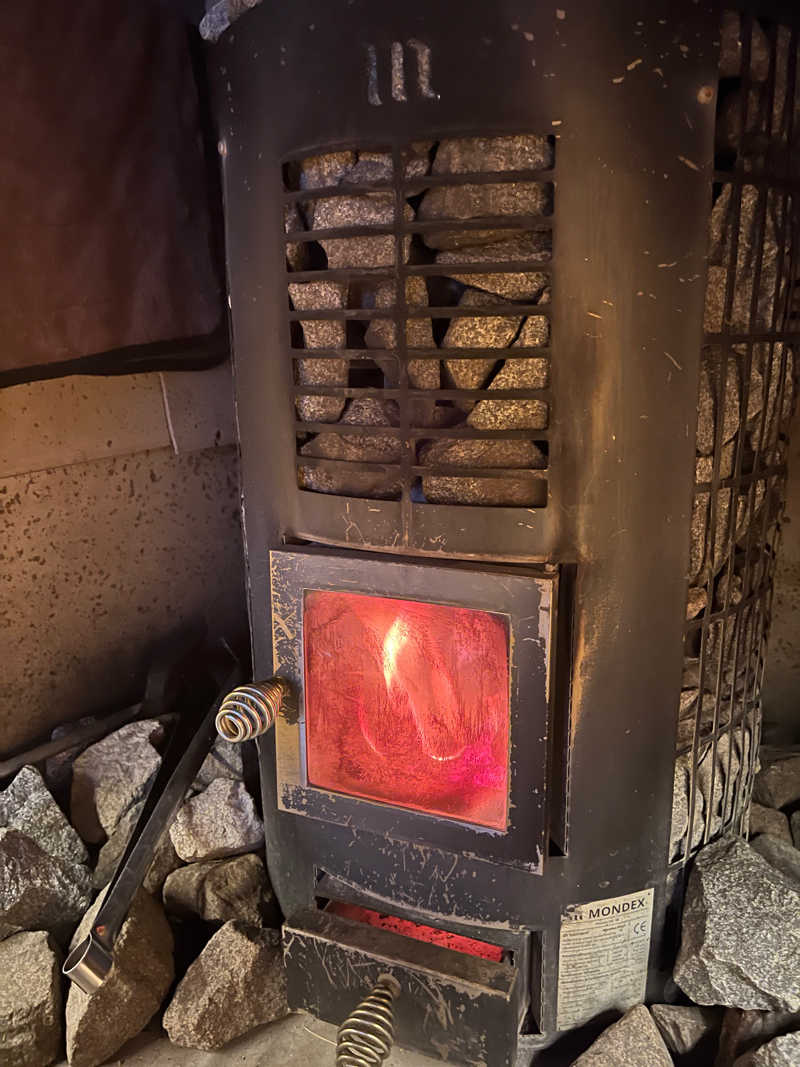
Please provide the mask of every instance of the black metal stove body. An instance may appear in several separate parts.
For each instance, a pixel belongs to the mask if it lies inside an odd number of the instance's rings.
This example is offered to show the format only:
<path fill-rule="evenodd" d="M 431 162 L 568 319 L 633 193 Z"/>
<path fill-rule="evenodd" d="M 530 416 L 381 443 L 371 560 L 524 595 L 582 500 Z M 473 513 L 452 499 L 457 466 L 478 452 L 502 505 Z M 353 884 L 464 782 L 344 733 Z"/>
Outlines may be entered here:
<path fill-rule="evenodd" d="M 666 935 L 677 703 L 684 667 L 684 630 L 714 142 L 719 13 L 692 3 L 547 6 L 511 1 L 502 4 L 299 2 L 280 10 L 263 3 L 225 34 L 211 55 L 217 81 L 254 662 L 257 677 L 280 674 L 294 683 L 297 704 L 279 718 L 275 736 L 259 739 L 270 874 L 285 914 L 290 993 L 295 1004 L 338 1023 L 382 972 L 392 973 L 404 988 L 397 1007 L 399 1040 L 456 1063 L 511 1064 L 518 1044 L 580 1022 L 564 960 L 564 924 L 577 905 L 625 897 L 608 912 L 639 908 L 653 916 L 639 930 L 651 995 L 657 995 L 672 950 Z M 503 832 L 318 788 L 309 782 L 305 748 L 303 598 L 309 589 L 416 600 L 499 613 L 510 620 L 509 822 Z M 453 364 L 426 397 L 453 414 L 499 398 L 546 406 L 546 419 L 508 430 L 474 418 L 467 426 L 418 417 L 423 363 L 453 356 L 486 359 L 479 342 L 456 339 L 452 323 L 473 314 L 476 338 L 487 321 L 514 313 L 517 323 L 541 318 L 547 329 L 522 356 L 549 359 L 548 379 L 495 394 L 459 379 Z M 438 230 L 477 231 L 505 227 L 551 235 L 549 251 L 533 268 L 546 274 L 549 302 L 521 296 L 456 303 L 435 280 L 455 272 L 439 251 L 414 254 Z M 542 138 L 550 148 L 536 164 L 415 172 L 413 159 L 448 140 L 523 135 Z M 478 188 L 505 182 L 545 189 L 537 210 L 510 208 L 506 220 L 461 212 L 449 226 L 419 206 L 435 185 Z M 500 947 L 500 959 L 481 958 L 365 925 L 323 906 L 328 901 L 352 904 Z M 526 443 L 538 462 L 462 463 L 455 498 L 446 449 L 465 437 Z M 359 152 L 377 154 L 386 172 L 297 180 L 301 159 Z M 390 242 L 376 262 L 348 263 L 336 241 L 355 236 Z M 390 214 L 359 223 L 329 206 L 376 193 Z M 341 417 L 362 399 L 393 402 L 395 417 L 382 426 Z M 508 254 L 503 263 L 460 265 L 461 292 L 478 273 L 532 269 Z M 353 457 L 357 434 L 390 437 L 396 447 Z M 352 298 L 374 280 L 395 286 L 389 300 Z M 336 422 L 337 451 L 308 447 Z M 475 485 L 493 487 L 492 506 L 470 497 Z M 421 340 L 408 324 L 433 324 Z"/>

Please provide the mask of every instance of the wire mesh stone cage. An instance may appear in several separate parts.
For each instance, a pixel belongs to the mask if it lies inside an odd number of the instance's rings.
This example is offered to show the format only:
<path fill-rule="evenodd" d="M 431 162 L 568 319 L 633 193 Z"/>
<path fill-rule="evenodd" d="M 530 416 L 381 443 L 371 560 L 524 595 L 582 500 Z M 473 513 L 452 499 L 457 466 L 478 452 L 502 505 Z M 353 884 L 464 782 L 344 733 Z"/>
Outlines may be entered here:
<path fill-rule="evenodd" d="M 398 1040 L 455 1062 L 508 1064 L 615 1008 L 662 996 L 676 947 L 674 924 L 687 871 L 699 847 L 724 834 L 744 833 L 760 737 L 760 692 L 785 488 L 788 424 L 794 408 L 798 229 L 798 17 L 766 2 L 731 11 L 679 1 L 661 13 L 633 0 L 547 9 L 516 1 L 498 6 L 393 2 L 375 6 L 302 0 L 288 11 L 256 6 L 215 45 L 254 665 L 259 678 L 280 671 L 297 692 L 292 711 L 277 717 L 276 738 L 259 741 L 270 871 L 283 911 L 291 1002 L 339 1023 L 386 967 L 404 991 L 396 1002 Z M 468 619 L 507 641 L 505 667 L 502 736 L 485 740 L 458 681 L 474 677 L 474 647 L 425 644 L 409 619 Z M 489 817 L 481 790 L 423 804 L 409 793 L 416 757 L 399 725 L 413 720 L 431 755 L 462 758 L 466 741 L 503 764 Z M 431 718 L 434 660 L 460 716 Z M 443 946 L 480 943 L 476 958 Z M 358 787 L 359 762 L 370 761 L 368 787 Z"/>
<path fill-rule="evenodd" d="M 708 261 L 696 439 L 696 460 L 685 634 L 685 663 L 679 708 L 671 860 L 683 863 L 705 843 L 727 831 L 743 832 L 760 738 L 760 696 L 781 517 L 785 494 L 787 431 L 794 405 L 795 375 L 792 346 L 797 330 L 797 48 L 797 29 L 727 12 L 723 18 L 713 200 L 709 224 Z"/>

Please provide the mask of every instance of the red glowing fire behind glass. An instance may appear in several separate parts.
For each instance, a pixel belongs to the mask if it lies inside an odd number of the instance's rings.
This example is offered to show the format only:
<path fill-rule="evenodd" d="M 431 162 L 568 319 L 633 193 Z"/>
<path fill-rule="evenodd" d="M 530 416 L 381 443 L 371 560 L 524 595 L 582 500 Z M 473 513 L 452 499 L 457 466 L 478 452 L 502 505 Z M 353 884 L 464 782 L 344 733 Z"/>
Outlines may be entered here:
<path fill-rule="evenodd" d="M 443 605 L 328 591 L 305 591 L 304 604 L 305 704 L 308 781 L 318 787 L 502 830 L 507 826 L 509 723 L 508 623 L 504 617 L 488 612 Z"/>

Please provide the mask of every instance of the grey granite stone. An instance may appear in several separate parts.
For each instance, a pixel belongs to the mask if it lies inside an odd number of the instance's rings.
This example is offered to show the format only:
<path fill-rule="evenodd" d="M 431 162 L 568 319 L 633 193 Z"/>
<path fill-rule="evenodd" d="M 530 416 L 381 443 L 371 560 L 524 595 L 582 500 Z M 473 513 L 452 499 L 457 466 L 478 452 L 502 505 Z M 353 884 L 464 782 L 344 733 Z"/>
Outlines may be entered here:
<path fill-rule="evenodd" d="M 689 581 L 696 581 L 702 569 L 706 555 L 706 544 L 708 517 L 708 503 L 709 497 L 707 493 L 696 493 L 693 499 L 690 527 L 690 555 L 688 573 Z"/>
<path fill-rule="evenodd" d="M 337 185 L 356 163 L 356 154 L 351 151 L 340 151 L 305 158 L 300 161 L 299 180 L 300 189 L 316 189 Z"/>
<path fill-rule="evenodd" d="M 800 853 L 792 843 L 767 833 L 763 833 L 751 841 L 751 847 L 757 852 L 773 867 L 795 883 L 800 891 Z"/>
<path fill-rule="evenodd" d="M 679 1055 L 684 1055 L 692 1051 L 704 1039 L 720 1031 L 722 1020 L 722 1010 L 717 1008 L 663 1004 L 651 1005 L 650 1011 L 669 1051 Z"/>
<path fill-rule="evenodd" d="M 4 1067 L 45 1067 L 56 1059 L 60 1051 L 63 1028 L 60 959 L 50 943 L 47 933 L 36 931 L 15 934 L 0 943 L 0 1064 Z"/>
<path fill-rule="evenodd" d="M 153 743 L 158 743 L 163 737 L 163 727 L 155 720 L 146 720 L 126 725 L 86 749 L 74 762 L 70 811 L 72 822 L 84 840 L 91 843 L 100 843 L 113 832 L 122 815 L 135 803 L 144 797 L 161 763 L 161 758 Z"/>
<path fill-rule="evenodd" d="M 339 434 L 332 431 L 318 434 L 301 447 L 301 455 L 305 456 L 352 462 L 395 463 L 399 460 L 402 448 L 399 437 L 395 435 L 364 432 L 360 433 Z"/>
<path fill-rule="evenodd" d="M 790 818 L 790 828 L 794 846 L 796 849 L 800 849 L 800 811 L 795 811 Z"/>
<path fill-rule="evenodd" d="M 674 972 L 675 981 L 692 1000 L 701 1005 L 719 1004 L 747 1009 L 797 1011 L 800 1007 L 796 965 L 800 948 L 800 890 L 741 840 L 722 840 L 700 851 L 689 878 L 682 923 L 682 941 Z"/>
<path fill-rule="evenodd" d="M 399 437 L 375 433 L 341 434 L 332 431 L 317 435 L 301 447 L 301 455 L 351 462 L 370 462 L 395 464 L 399 461 L 402 449 Z M 298 470 L 298 480 L 301 487 L 315 491 L 367 497 L 374 499 L 391 498 L 400 494 L 400 484 L 396 474 L 343 468 L 330 469 L 302 465 Z M 358 398 L 350 402 L 340 422 L 349 425 L 363 425 L 386 426 L 399 424 L 399 412 L 395 401 L 384 401 L 377 398 Z"/>
<path fill-rule="evenodd" d="M 287 1015 L 286 984 L 279 933 L 238 922 L 227 922 L 211 939 L 180 982 L 164 1015 L 163 1024 L 172 1042 L 185 1047 L 209 1050 L 221 1048 L 235 1038 L 256 1027 Z"/>
<path fill-rule="evenodd" d="M 295 311 L 344 309 L 347 297 L 347 285 L 333 282 L 320 281 L 304 283 L 290 283 L 288 289 Z M 297 360 L 295 366 L 296 381 L 298 385 L 319 386 L 342 386 L 348 383 L 348 361 L 334 357 L 315 359 L 310 357 Z M 336 349 L 345 347 L 346 330 L 343 318 L 320 320 L 304 320 L 300 322 L 306 348 Z M 341 414 L 345 403 L 343 398 L 332 396 L 300 396 L 295 402 L 300 419 L 307 422 L 335 422 Z"/>
<path fill-rule="evenodd" d="M 340 421 L 346 425 L 373 426 L 398 426 L 400 421 L 399 408 L 398 403 L 393 400 L 385 400 L 375 397 L 359 397 L 350 400 Z"/>
<path fill-rule="evenodd" d="M 701 360 L 700 391 L 698 403 L 697 450 L 701 455 L 712 455 L 714 447 L 717 410 L 717 401 L 720 385 L 717 364 L 709 350 L 705 349 Z M 728 361 L 725 383 L 725 401 L 723 407 L 723 443 L 731 440 L 739 426 L 741 395 L 738 362 L 732 356 Z"/>
<path fill-rule="evenodd" d="M 47 930 L 60 940 L 67 938 L 91 899 L 91 877 L 87 868 L 81 864 L 68 864 L 48 854 L 31 837 L 12 829 L 0 829 L 0 939 L 23 930 Z"/>
<path fill-rule="evenodd" d="M 672 1060 L 656 1025 L 646 1007 L 640 1005 L 631 1009 L 617 1022 L 604 1031 L 588 1050 L 574 1061 L 572 1067 L 649 1067 L 672 1067 Z"/>
<path fill-rule="evenodd" d="M 468 425 L 481 429 L 544 429 L 548 426 L 549 408 L 547 401 L 535 399 L 509 399 L 493 400 L 485 399 L 478 402 L 467 418 Z M 534 389 L 547 387 L 549 375 L 549 359 L 531 357 L 516 359 L 507 359 L 487 388 L 491 390 Z"/>
<path fill-rule="evenodd" d="M 533 135 L 502 135 L 493 137 L 470 137 L 442 139 L 437 148 L 431 173 L 437 174 L 519 170 L 535 170 L 551 168 L 553 161 L 553 149 L 547 138 Z"/>
<path fill-rule="evenodd" d="M 465 316 L 452 318 L 443 342 L 444 349 L 471 348 L 504 349 L 511 343 L 517 333 L 521 320 L 520 316 L 508 315 L 491 315 L 476 317 Z M 486 359 L 447 359 L 444 364 L 456 389 L 478 389 L 482 387 L 496 363 L 499 353 Z M 490 294 L 468 289 L 463 293 L 458 307 L 477 308 L 492 307 L 504 303 Z M 513 305 L 509 305 L 509 311 L 513 311 Z"/>
<path fill-rule="evenodd" d="M 749 832 L 751 839 L 760 834 L 766 834 L 782 840 L 791 845 L 793 843 L 788 818 L 783 812 L 752 802 L 750 809 Z"/>
<path fill-rule="evenodd" d="M 674 772 L 673 793 L 670 838 L 670 862 L 681 855 L 682 846 L 688 827 L 688 812 L 689 782 L 685 759 L 680 758 L 675 761 Z"/>
<path fill-rule="evenodd" d="M 125 813 L 114 832 L 100 850 L 93 874 L 93 885 L 95 889 L 103 889 L 111 879 L 132 835 L 142 810 L 144 801 L 135 805 Z M 160 893 L 162 885 L 168 874 L 182 866 L 182 862 L 175 851 L 169 833 L 165 831 L 157 845 L 153 860 L 142 884 L 149 893 Z"/>
<path fill-rule="evenodd" d="M 111 1058 L 123 1044 L 142 1030 L 160 1006 L 174 978 L 172 933 L 160 901 L 142 889 L 138 891 L 114 945 L 114 965 L 103 985 L 89 997 L 74 984 L 69 988 L 66 1011 L 66 1037 L 68 1061 L 72 1067 L 95 1067 Z M 76 947 L 88 933 L 104 898 L 102 893 L 83 918 L 72 940 L 71 949 Z"/>
<path fill-rule="evenodd" d="M 529 261 L 535 263 L 549 260 L 552 248 L 552 242 L 550 233 L 536 232 L 532 233 L 515 233 L 506 239 L 488 244 L 438 251 L 436 259 L 437 263 L 448 269 L 444 273 L 464 285 L 493 293 L 508 299 L 534 301 L 549 284 L 549 275 L 541 272 L 518 271 L 507 273 L 462 273 L 457 270 L 458 266 L 486 263 L 519 262 Z"/>
<path fill-rule="evenodd" d="M 408 361 L 408 374 L 410 386 L 417 389 L 437 389 L 440 383 L 440 369 L 438 361 L 421 359 Z M 391 319 L 375 319 L 371 321 L 365 333 L 365 343 L 370 348 L 394 349 L 396 345 L 396 325 Z M 406 345 L 408 349 L 435 347 L 431 319 L 410 317 L 406 321 Z M 428 306 L 427 290 L 423 277 L 412 276 L 406 279 L 406 303 L 409 308 Z M 395 287 L 393 282 L 383 282 L 374 287 L 375 308 L 392 308 L 395 303 Z M 391 384 L 397 384 L 397 367 L 394 359 L 382 358 L 376 355 L 376 360 Z"/>
<path fill-rule="evenodd" d="M 775 1038 L 759 1048 L 736 1059 L 733 1067 L 797 1067 L 800 1062 L 800 1033 L 795 1032 Z"/>
<path fill-rule="evenodd" d="M 302 465 L 298 467 L 298 486 L 302 489 L 339 496 L 379 500 L 399 498 L 401 491 L 401 481 L 395 476 L 381 472 L 340 469 L 334 470 Z"/>
<path fill-rule="evenodd" d="M 255 809 L 254 804 L 243 783 L 217 778 L 205 791 L 186 802 L 179 811 L 170 829 L 172 842 L 179 857 L 187 862 L 215 859 L 239 854 L 263 847 L 264 836 L 263 825 Z"/>
<path fill-rule="evenodd" d="M 707 589 L 700 587 L 691 587 L 688 591 L 687 597 L 686 618 L 688 620 L 695 618 L 703 611 L 707 604 L 708 600 Z"/>
<path fill-rule="evenodd" d="M 505 299 L 530 302 L 534 301 L 549 283 L 549 275 L 541 272 L 513 271 L 499 273 L 463 273 L 451 268 L 446 274 L 465 286 L 489 292 Z M 496 257 L 491 253 L 497 246 L 493 244 L 467 250 L 452 251 L 442 251 L 437 254 L 437 262 L 444 264 L 451 263 L 500 262 L 501 256 Z M 470 252 L 469 258 L 463 253 Z"/>
<path fill-rule="evenodd" d="M 9 786 L 0 793 L 0 827 L 8 827 L 18 830 L 32 838 L 44 851 L 67 864 L 84 863 L 88 860 L 88 853 L 82 841 L 53 798 L 38 770 L 32 766 L 25 766 L 15 777 Z"/>
<path fill-rule="evenodd" d="M 759 803 L 772 808 L 782 808 L 800 801 L 800 756 L 794 756 L 789 758 L 777 760 L 766 765 L 756 777 L 754 785 L 753 798 Z"/>
<path fill-rule="evenodd" d="M 193 790 L 201 790 L 205 788 L 218 778 L 223 778 L 236 781 L 243 779 L 242 745 L 229 742 L 220 737 L 215 742 L 211 750 L 205 759 L 192 785 Z"/>
<path fill-rule="evenodd" d="M 758 415 L 764 409 L 763 416 L 764 428 L 761 440 L 761 418 L 748 415 L 748 428 L 751 446 L 754 451 L 760 442 L 761 452 L 768 456 L 775 443 L 779 427 L 784 430 L 791 418 L 794 402 L 794 359 L 791 348 L 778 343 L 770 356 L 769 345 L 754 344 L 751 391 L 756 387 L 760 400 Z M 781 384 L 783 389 L 781 410 L 778 414 L 778 403 Z M 764 399 L 765 381 L 768 377 L 769 382 Z"/>
<path fill-rule="evenodd" d="M 707 332 L 717 333 L 722 331 L 723 327 L 727 279 L 727 267 L 711 264 L 707 270 L 706 287 L 704 303 L 704 310 L 703 329 Z"/>
<path fill-rule="evenodd" d="M 714 604 L 716 609 L 721 610 L 727 606 L 728 596 L 728 585 L 730 580 L 731 591 L 730 594 L 730 605 L 736 605 L 741 602 L 743 582 L 741 576 L 735 573 L 729 576 L 727 569 L 720 574 L 717 580 L 715 587 Z"/>
<path fill-rule="evenodd" d="M 533 315 L 525 319 L 519 334 L 513 343 L 512 348 L 525 347 L 540 347 L 548 344 L 550 333 L 549 321 L 545 316 Z"/>
<path fill-rule="evenodd" d="M 265 906 L 272 900 L 272 894 L 263 861 L 257 854 L 250 853 L 230 859 L 191 864 L 170 874 L 163 887 L 163 900 L 167 912 L 179 916 L 196 915 L 207 921 L 223 922 L 238 920 L 257 926 L 261 924 Z"/>
<path fill-rule="evenodd" d="M 471 475 L 451 476 L 434 474 L 423 476 L 422 482 L 424 495 L 429 503 L 532 507 L 541 506 L 546 500 L 546 485 L 544 481 L 524 480 L 512 477 L 481 478 Z M 544 469 L 547 465 L 546 457 L 532 442 L 521 440 L 454 440 L 443 439 L 423 445 L 420 449 L 420 465 L 448 468 L 481 468 Z"/>
<path fill-rule="evenodd" d="M 406 178 L 415 178 L 422 177 L 429 173 L 431 166 L 430 154 L 435 142 L 429 141 L 414 141 L 405 152 L 405 166 L 404 170 Z"/>
<path fill-rule="evenodd" d="M 503 183 L 443 185 L 429 189 L 421 201 L 418 211 L 418 218 L 423 221 L 442 219 L 467 219 L 509 215 L 531 215 L 545 212 L 550 204 L 550 194 L 545 184 L 533 182 L 508 182 Z M 465 230 L 464 235 L 470 243 L 479 231 Z M 436 238 L 438 234 L 426 234 L 426 242 L 434 247 L 448 247 L 432 243 L 430 237 Z M 485 242 L 475 241 L 476 246 Z"/>
<path fill-rule="evenodd" d="M 781 226 L 782 203 L 774 190 L 767 193 L 763 245 L 760 237 L 762 210 L 759 189 L 752 185 L 743 185 L 742 191 L 733 300 L 729 326 L 735 331 L 766 330 L 770 328 L 778 281 L 779 245 L 778 236 Z M 712 264 L 726 265 L 729 257 L 735 206 L 731 195 L 732 185 L 725 184 L 712 209 L 710 221 L 710 242 L 709 257 Z M 756 311 L 751 324 L 751 308 L 757 263 L 760 258 L 759 288 L 756 297 Z"/>
<path fill-rule="evenodd" d="M 345 174 L 342 181 L 348 184 L 364 184 L 391 183 L 393 179 L 394 168 L 391 154 L 386 152 L 359 152 L 357 162 Z"/>
<path fill-rule="evenodd" d="M 300 162 L 299 183 L 301 189 L 311 189 L 342 184 L 369 184 L 391 182 L 393 178 L 393 163 L 391 153 L 363 151 L 355 152 L 344 151 L 306 158 Z M 412 143 L 405 151 L 405 162 L 404 171 L 406 178 L 423 177 L 430 169 L 429 155 L 433 142 L 418 141 Z"/>
<path fill-rule="evenodd" d="M 319 199 L 306 206 L 306 214 L 313 229 L 329 229 L 355 227 L 394 226 L 395 197 L 393 192 L 377 192 L 360 195 L 343 195 Z M 372 236 L 368 235 L 336 238 L 322 238 L 318 241 L 325 251 L 330 269 L 394 266 L 396 246 L 394 233 Z M 402 208 L 405 221 L 413 221 L 414 210 L 407 204 Z M 403 238 L 404 261 L 408 256 L 411 240 L 410 236 Z"/>

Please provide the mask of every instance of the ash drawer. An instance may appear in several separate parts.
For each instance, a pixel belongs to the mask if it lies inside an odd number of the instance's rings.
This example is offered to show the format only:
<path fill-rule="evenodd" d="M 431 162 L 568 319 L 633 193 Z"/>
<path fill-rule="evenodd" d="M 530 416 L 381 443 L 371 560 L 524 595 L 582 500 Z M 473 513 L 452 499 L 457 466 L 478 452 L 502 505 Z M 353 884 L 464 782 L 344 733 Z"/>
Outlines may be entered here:
<path fill-rule="evenodd" d="M 283 937 L 290 1008 L 304 1010 L 338 1026 L 370 991 L 381 975 L 390 973 L 402 987 L 394 1005 L 395 1044 L 414 1048 L 442 1061 L 484 1067 L 511 1067 L 514 1061 L 524 981 L 517 967 L 506 961 L 496 962 L 420 941 L 327 912 L 316 910 L 303 912 L 284 924 Z"/>

